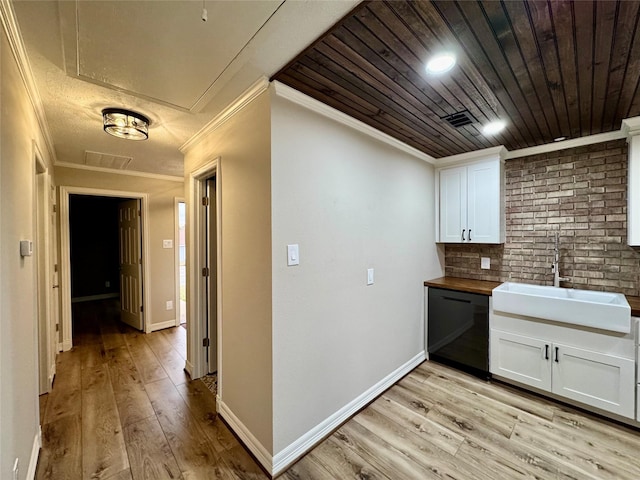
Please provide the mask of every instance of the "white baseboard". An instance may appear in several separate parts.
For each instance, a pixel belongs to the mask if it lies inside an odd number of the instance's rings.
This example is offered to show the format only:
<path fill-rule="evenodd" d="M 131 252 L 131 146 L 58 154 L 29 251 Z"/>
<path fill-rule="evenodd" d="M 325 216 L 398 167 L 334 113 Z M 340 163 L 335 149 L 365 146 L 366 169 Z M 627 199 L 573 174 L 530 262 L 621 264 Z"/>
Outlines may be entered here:
<path fill-rule="evenodd" d="M 219 413 L 231 428 L 242 441 L 245 445 L 268 472 L 272 472 L 273 466 L 273 458 L 266 448 L 260 443 L 250 431 L 232 412 L 221 399 L 218 399 L 217 404 L 219 409 Z"/>
<path fill-rule="evenodd" d="M 194 367 L 192 363 L 188 360 L 186 360 L 185 363 L 185 367 L 184 367 L 186 371 L 189 375 L 192 381 L 196 379 L 193 376 Z"/>
<path fill-rule="evenodd" d="M 31 480 L 35 478 L 40 449 L 42 444 L 42 434 L 41 427 L 39 427 L 38 432 L 35 436 L 34 439 L 31 455 L 27 472 L 26 479 Z"/>
<path fill-rule="evenodd" d="M 150 331 L 152 332 L 168 328 L 172 328 L 176 326 L 176 320 L 171 320 L 167 321 L 155 324 L 150 324 Z"/>
<path fill-rule="evenodd" d="M 64 340 L 61 345 L 59 351 L 63 351 L 65 352 L 71 350 L 72 346 L 72 340 L 68 339 L 70 340 Z"/>
<path fill-rule="evenodd" d="M 71 303 L 78 303 L 92 301 L 108 299 L 115 298 L 119 298 L 121 294 L 117 293 L 109 293 L 105 294 L 101 294 L 88 296 L 79 297 L 75 297 L 71 299 Z"/>
<path fill-rule="evenodd" d="M 273 469 L 267 469 L 275 477 L 281 473 L 319 443 L 335 429 L 365 406 L 376 398 L 400 379 L 425 360 L 425 351 L 422 351 L 407 362 L 388 375 L 335 413 L 300 437 L 288 446 L 273 456 Z M 247 445 L 258 458 L 256 454 L 247 442 Z"/>

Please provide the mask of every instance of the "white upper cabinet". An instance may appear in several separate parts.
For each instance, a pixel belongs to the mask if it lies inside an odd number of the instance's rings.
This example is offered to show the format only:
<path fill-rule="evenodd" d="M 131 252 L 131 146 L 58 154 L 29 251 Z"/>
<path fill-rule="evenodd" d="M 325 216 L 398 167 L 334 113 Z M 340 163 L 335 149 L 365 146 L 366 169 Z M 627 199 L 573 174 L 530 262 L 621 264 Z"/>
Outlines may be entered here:
<path fill-rule="evenodd" d="M 438 169 L 437 205 L 438 211 L 438 241 L 445 243 L 480 243 L 493 244 L 504 243 L 505 239 L 504 182 L 503 178 L 504 172 L 502 160 L 497 155 L 493 159 L 452 167 Z"/>

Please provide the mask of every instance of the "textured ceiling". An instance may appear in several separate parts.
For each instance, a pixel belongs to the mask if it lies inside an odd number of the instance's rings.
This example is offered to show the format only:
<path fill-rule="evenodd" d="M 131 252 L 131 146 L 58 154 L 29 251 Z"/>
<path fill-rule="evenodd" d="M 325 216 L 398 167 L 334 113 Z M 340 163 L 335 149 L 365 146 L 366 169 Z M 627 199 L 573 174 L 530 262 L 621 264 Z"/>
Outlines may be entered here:
<path fill-rule="evenodd" d="M 640 38 L 638 1 L 443 1 L 419 1 L 365 2 L 273 78 L 279 80 L 436 158 L 501 145 L 513 150 L 552 142 L 557 137 L 571 138 L 618 130 L 622 119 L 640 115 Z M 425 73 L 424 65 L 430 56 L 442 50 L 454 51 L 459 61 L 450 72 L 438 77 Z M 482 125 L 494 119 L 504 119 L 508 126 L 502 133 L 488 138 L 481 133 Z M 450 125 L 442 117 L 467 110 L 475 121 L 458 129 Z"/>
<path fill-rule="evenodd" d="M 85 151 L 130 158 L 124 169 L 183 176 L 183 157 L 178 148 L 261 76 L 271 76 L 353 8 L 357 1 L 351 0 L 337 2 L 298 0 L 219 1 L 205 0 L 209 21 L 202 22 L 202 1 L 68 1 L 46 0 L 42 1 L 14 1 L 13 5 L 53 139 L 57 162 L 86 164 Z M 102 131 L 101 110 L 107 107 L 121 107 L 141 112 L 151 120 L 149 140 L 138 143 L 112 137 Z"/>

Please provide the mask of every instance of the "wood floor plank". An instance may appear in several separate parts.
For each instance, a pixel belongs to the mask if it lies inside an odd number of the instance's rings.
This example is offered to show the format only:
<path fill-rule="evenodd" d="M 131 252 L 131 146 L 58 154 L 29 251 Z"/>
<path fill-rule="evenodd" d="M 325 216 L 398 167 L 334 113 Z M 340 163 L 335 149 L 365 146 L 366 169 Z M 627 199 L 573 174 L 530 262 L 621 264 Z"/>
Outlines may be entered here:
<path fill-rule="evenodd" d="M 465 437 L 465 442 L 474 445 L 478 448 L 493 452 L 498 456 L 502 457 L 508 462 L 515 464 L 528 471 L 533 471 L 537 478 L 557 478 L 559 464 L 553 459 L 549 457 L 542 452 L 538 453 L 518 444 L 514 444 L 510 439 L 490 426 L 486 425 L 472 416 L 466 416 L 464 411 L 453 411 L 442 405 L 438 405 L 429 411 L 428 418 L 437 423 Z"/>
<path fill-rule="evenodd" d="M 143 479 L 173 480 L 183 478 L 174 456 L 160 425 L 155 416 L 129 425 L 123 430 L 131 467 L 131 473 L 134 480 Z"/>
<path fill-rule="evenodd" d="M 135 366 L 128 349 L 125 345 L 110 350 L 108 354 L 108 361 L 109 375 L 114 393 L 121 423 L 123 427 L 146 418 L 155 414 L 145 389 L 141 381 L 141 377 Z"/>
<path fill-rule="evenodd" d="M 629 463 L 630 458 L 618 455 L 616 451 L 607 451 L 606 446 L 587 445 L 577 436 L 567 435 L 567 431 L 561 431 L 548 426 L 543 430 L 536 426 L 520 424 L 515 427 L 512 440 L 530 448 L 534 446 L 538 449 L 552 455 L 561 465 L 560 470 L 578 471 L 583 478 L 591 478 L 605 480 L 637 480 L 640 476 L 640 468 Z"/>
<path fill-rule="evenodd" d="M 49 396 L 49 395 L 50 394 L 47 393 L 40 395 L 38 400 L 39 404 L 39 412 L 40 422 L 41 426 L 43 424 L 45 420 L 44 419 L 46 411 L 46 407 Z"/>
<path fill-rule="evenodd" d="M 141 377 L 143 384 L 151 383 L 163 379 L 167 378 L 167 375 L 153 352 L 149 347 L 144 338 L 143 334 L 139 333 L 125 336 L 125 341 L 129 349 L 132 358 Z"/>
<path fill-rule="evenodd" d="M 78 355 L 80 364 L 82 369 L 91 369 L 104 364 L 106 360 L 105 351 L 103 344 L 95 343 L 82 345 L 74 347 L 74 353 Z"/>
<path fill-rule="evenodd" d="M 218 478 L 225 475 L 223 465 L 218 454 L 198 422 L 193 416 L 172 382 L 167 378 L 147 385 L 146 388 L 159 422 L 171 448 L 180 469 L 185 479 Z"/>
<path fill-rule="evenodd" d="M 129 464 L 119 416 L 107 366 L 103 365 L 90 370 L 84 370 L 82 376 L 82 429 L 83 477 L 105 479 L 125 469 L 129 468 Z"/>
<path fill-rule="evenodd" d="M 73 480 L 82 478 L 82 472 L 81 417 L 79 413 L 60 417 L 43 425 L 42 430 L 43 447 L 41 451 L 36 473 L 36 480 Z"/>
<path fill-rule="evenodd" d="M 79 358 L 74 351 L 70 351 L 58 354 L 55 379 L 53 388 L 48 399 L 44 419 L 45 423 L 52 422 L 62 417 L 81 414 L 81 377 L 82 371 Z"/>
<path fill-rule="evenodd" d="M 179 327 L 174 327 L 172 328 L 164 329 L 159 332 L 163 334 L 176 351 L 184 358 L 186 359 L 186 354 L 187 332 L 185 328 Z"/>
<path fill-rule="evenodd" d="M 227 467 L 225 471 L 233 478 L 237 480 L 267 480 L 269 478 L 243 447 L 244 446 L 238 445 L 221 453 L 221 459 L 224 465 Z"/>
<path fill-rule="evenodd" d="M 395 479 L 426 479 L 437 478 L 431 471 L 397 449 L 384 438 L 378 436 L 354 420 L 352 420 L 341 426 L 334 434 L 333 438 L 352 449 L 390 478 Z"/>
<path fill-rule="evenodd" d="M 199 424 L 218 453 L 237 447 L 239 443 L 227 426 L 220 418 L 217 414 L 215 398 L 203 383 L 202 381 L 197 380 L 188 382 L 175 386 L 193 416 Z"/>
<path fill-rule="evenodd" d="M 433 402 L 427 401 L 426 399 L 418 397 L 416 394 L 405 388 L 399 385 L 395 385 L 386 391 L 383 396 L 394 401 L 399 404 L 404 406 L 410 409 L 416 413 L 426 417 L 429 411 L 433 406 Z"/>
<path fill-rule="evenodd" d="M 461 386 L 472 392 L 476 392 L 497 401 L 548 420 L 552 420 L 558 404 L 551 401 L 507 385 L 502 383 L 497 383 L 490 381 L 482 380 L 449 367 L 432 362 L 426 361 L 419 365 L 416 369 L 429 376 L 436 374 L 439 378 L 443 377 L 449 380 L 457 383 Z"/>
<path fill-rule="evenodd" d="M 175 349 L 170 349 L 172 350 L 155 352 L 156 357 L 162 366 L 167 375 L 175 385 L 180 385 L 190 380 L 189 376 L 184 369 L 185 365 L 185 360 Z"/>
<path fill-rule="evenodd" d="M 464 441 L 464 437 L 432 421 L 424 416 L 420 415 L 409 409 L 382 395 L 368 407 L 377 412 L 398 423 L 408 431 L 414 433 L 423 438 L 423 440 L 454 456 Z"/>
<path fill-rule="evenodd" d="M 310 479 L 319 480 L 335 480 L 332 474 L 331 474 L 319 463 L 314 459 L 307 455 L 300 460 L 280 476 L 276 478 L 284 480 L 306 480 Z"/>
<path fill-rule="evenodd" d="M 353 450 L 343 445 L 330 437 L 314 449 L 308 456 L 312 458 L 323 465 L 336 479 L 357 478 L 364 478 L 373 480 L 380 479 L 390 479 L 366 461 Z"/>
<path fill-rule="evenodd" d="M 493 480 L 491 476 L 486 472 L 474 470 L 451 455 L 437 447 L 429 444 L 413 432 L 407 430 L 396 422 L 381 414 L 373 404 L 361 412 L 353 420 L 371 431 L 379 437 L 384 439 L 396 449 L 430 471 L 434 478 L 459 479 L 471 478 Z"/>
<path fill-rule="evenodd" d="M 126 469 L 112 476 L 105 480 L 134 480 L 130 469 Z"/>

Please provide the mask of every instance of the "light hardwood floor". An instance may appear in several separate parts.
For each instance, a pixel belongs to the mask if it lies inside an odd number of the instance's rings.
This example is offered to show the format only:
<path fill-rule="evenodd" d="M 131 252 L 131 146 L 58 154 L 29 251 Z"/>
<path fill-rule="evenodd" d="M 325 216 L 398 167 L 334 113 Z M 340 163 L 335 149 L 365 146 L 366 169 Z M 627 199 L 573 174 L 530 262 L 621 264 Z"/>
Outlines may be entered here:
<path fill-rule="evenodd" d="M 496 382 L 486 382 L 438 364 L 425 362 L 330 436 L 281 476 L 280 480 L 309 479 L 517 479 L 640 479 L 640 432 Z M 182 369 L 184 362 L 185 329 L 175 328 L 144 335 L 120 324 L 114 307 L 80 305 L 73 351 L 59 355 L 57 379 L 51 394 L 41 398 L 44 443 L 36 478 L 63 479 L 263 479 L 267 477 L 215 413 L 215 399 L 200 381 L 189 381 Z"/>

